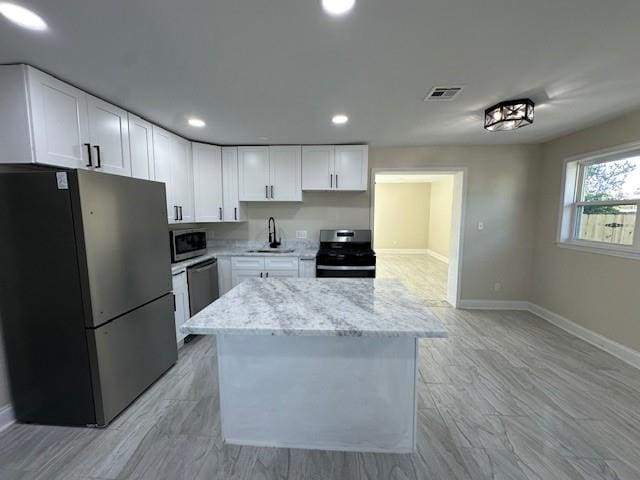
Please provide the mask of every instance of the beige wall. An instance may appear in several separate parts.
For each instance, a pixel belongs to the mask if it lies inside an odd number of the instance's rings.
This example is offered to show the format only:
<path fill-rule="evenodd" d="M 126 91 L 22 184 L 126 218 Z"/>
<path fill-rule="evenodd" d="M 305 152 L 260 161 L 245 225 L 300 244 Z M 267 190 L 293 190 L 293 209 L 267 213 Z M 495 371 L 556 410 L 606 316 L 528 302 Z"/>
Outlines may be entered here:
<path fill-rule="evenodd" d="M 429 222 L 431 187 L 429 183 L 379 183 L 375 185 L 374 234 L 374 245 L 376 249 L 427 249 L 429 240 Z"/>
<path fill-rule="evenodd" d="M 466 167 L 468 172 L 467 207 L 464 221 L 461 299 L 514 300 L 528 300 L 531 276 L 535 203 L 540 147 L 535 145 L 513 146 L 437 146 L 415 147 L 378 147 L 370 149 L 370 167 L 378 169 L 391 168 L 401 168 L 410 169 L 428 166 L 447 167 Z M 493 287 L 496 282 L 502 283 L 502 290 L 495 292 Z M 476 228 L 479 221 L 485 222 L 485 229 L 480 231 Z"/>
<path fill-rule="evenodd" d="M 450 251 L 452 211 L 453 189 L 453 176 L 446 176 L 441 180 L 431 183 L 428 245 L 428 249 L 438 254 L 448 258 Z"/>
<path fill-rule="evenodd" d="M 544 145 L 538 206 L 532 292 L 531 297 L 533 302 L 589 329 L 636 350 L 640 350 L 640 316 L 637 305 L 640 288 L 640 261 L 560 248 L 555 244 L 560 197 L 563 158 L 640 140 L 640 110 L 607 123 L 566 136 Z"/>

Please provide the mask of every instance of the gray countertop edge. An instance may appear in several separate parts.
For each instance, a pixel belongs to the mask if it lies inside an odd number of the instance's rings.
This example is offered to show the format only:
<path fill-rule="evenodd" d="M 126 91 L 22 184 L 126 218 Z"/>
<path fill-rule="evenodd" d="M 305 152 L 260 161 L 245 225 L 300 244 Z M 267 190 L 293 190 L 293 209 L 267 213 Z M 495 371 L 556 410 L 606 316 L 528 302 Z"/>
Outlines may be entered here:
<path fill-rule="evenodd" d="M 180 327 L 181 333 L 200 335 L 235 335 L 258 336 L 330 336 L 360 338 L 365 337 L 369 338 L 382 337 L 403 337 L 426 338 L 447 338 L 449 334 L 445 331 L 412 331 L 360 330 L 356 331 L 352 330 L 330 330 L 296 329 L 281 330 L 265 329 L 216 328 L 196 327 L 188 327 Z"/>

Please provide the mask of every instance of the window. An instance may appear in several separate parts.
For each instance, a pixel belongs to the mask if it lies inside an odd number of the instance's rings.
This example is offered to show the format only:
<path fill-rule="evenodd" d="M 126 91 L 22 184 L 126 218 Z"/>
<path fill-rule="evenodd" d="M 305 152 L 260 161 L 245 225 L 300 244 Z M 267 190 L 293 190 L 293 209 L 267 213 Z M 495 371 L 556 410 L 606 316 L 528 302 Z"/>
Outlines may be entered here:
<path fill-rule="evenodd" d="M 559 231 L 559 241 L 561 245 L 627 256 L 640 256 L 640 228 L 637 228 L 637 215 L 640 208 L 640 144 L 598 153 L 576 159 L 570 159 L 565 162 L 565 179 Z"/>

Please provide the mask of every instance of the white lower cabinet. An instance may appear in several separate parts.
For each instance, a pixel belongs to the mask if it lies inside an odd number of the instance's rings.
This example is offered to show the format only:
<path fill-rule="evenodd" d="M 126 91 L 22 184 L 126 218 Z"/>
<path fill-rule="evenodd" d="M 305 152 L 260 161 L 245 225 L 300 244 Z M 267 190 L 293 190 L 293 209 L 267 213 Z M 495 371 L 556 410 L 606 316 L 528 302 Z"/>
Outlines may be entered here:
<path fill-rule="evenodd" d="M 314 258 L 310 259 L 299 259 L 299 278 L 316 278 L 316 262 Z"/>
<path fill-rule="evenodd" d="M 219 295 L 221 296 L 228 292 L 232 287 L 232 278 L 231 257 L 218 257 L 218 275 Z"/>
<path fill-rule="evenodd" d="M 173 275 L 172 279 L 173 285 L 173 293 L 175 300 L 175 311 L 176 337 L 178 344 L 187 336 L 179 331 L 180 327 L 189 319 L 189 302 L 187 278 L 186 272 L 182 272 L 176 275 Z"/>
<path fill-rule="evenodd" d="M 254 278 L 297 278 L 299 275 L 298 257 L 233 257 L 231 260 L 231 269 L 232 287 L 235 287 L 247 279 Z"/>

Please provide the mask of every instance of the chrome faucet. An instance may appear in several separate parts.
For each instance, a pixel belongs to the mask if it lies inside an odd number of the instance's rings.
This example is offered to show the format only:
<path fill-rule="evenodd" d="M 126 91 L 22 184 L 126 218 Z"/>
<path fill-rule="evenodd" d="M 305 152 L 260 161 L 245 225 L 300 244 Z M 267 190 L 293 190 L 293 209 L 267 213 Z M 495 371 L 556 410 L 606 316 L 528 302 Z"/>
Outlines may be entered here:
<path fill-rule="evenodd" d="M 277 234 L 276 225 L 274 217 L 270 217 L 268 221 L 268 239 L 270 248 L 277 248 L 281 245 L 281 241 L 277 240 L 276 237 Z M 273 231 L 272 233 L 271 226 L 273 223 Z"/>

